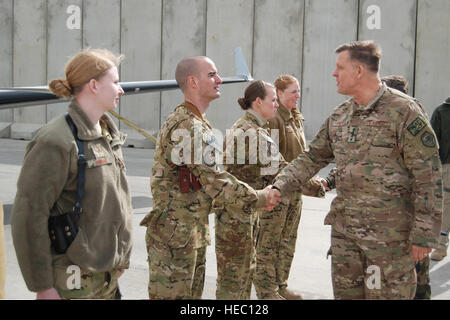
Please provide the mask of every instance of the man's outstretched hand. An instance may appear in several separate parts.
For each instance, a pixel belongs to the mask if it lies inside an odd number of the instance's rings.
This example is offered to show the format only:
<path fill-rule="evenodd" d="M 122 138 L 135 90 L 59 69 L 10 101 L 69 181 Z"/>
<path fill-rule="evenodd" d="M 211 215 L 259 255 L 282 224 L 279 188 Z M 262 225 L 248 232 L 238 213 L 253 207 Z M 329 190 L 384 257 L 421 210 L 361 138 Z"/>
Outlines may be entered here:
<path fill-rule="evenodd" d="M 271 210 L 281 202 L 281 192 L 280 194 L 279 190 L 275 189 L 272 188 L 272 185 L 270 185 L 265 188 L 264 189 L 266 197 L 266 205 L 264 208 L 264 210 Z"/>

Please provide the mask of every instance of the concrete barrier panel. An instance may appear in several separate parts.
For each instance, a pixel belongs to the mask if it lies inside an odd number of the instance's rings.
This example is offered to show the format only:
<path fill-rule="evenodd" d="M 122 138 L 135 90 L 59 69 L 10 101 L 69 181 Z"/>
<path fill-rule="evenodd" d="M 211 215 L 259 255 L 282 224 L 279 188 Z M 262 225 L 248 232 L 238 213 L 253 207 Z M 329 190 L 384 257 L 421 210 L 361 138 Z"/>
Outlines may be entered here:
<path fill-rule="evenodd" d="M 204 55 L 206 51 L 205 39 L 206 27 L 206 0 L 192 0 L 188 1 L 182 0 L 174 0 L 170 1 L 163 1 L 163 14 L 162 21 L 163 25 L 162 34 L 162 66 L 161 79 L 166 80 L 175 79 L 175 71 L 177 63 L 183 58 L 190 56 Z M 177 105 L 183 101 L 183 96 L 180 90 L 174 90 L 161 93 L 161 125 L 165 120 L 169 113 L 173 111 Z"/>
<path fill-rule="evenodd" d="M 11 129 L 12 122 L 0 122 L 0 138 L 8 138 L 10 137 Z"/>
<path fill-rule="evenodd" d="M 46 33 L 47 29 L 46 24 L 47 2 L 43 0 L 30 1 L 26 0 L 14 0 L 14 7 L 13 64 L 13 68 L 14 86 L 32 86 L 45 84 L 46 80 L 47 61 L 46 46 Z M 14 121 L 17 123 L 38 124 L 43 125 L 46 121 L 46 110 L 45 106 L 38 106 L 34 107 L 30 107 L 14 109 Z M 27 136 L 33 132 L 31 131 L 24 134 Z"/>
<path fill-rule="evenodd" d="M 414 84 L 415 33 L 416 27 L 416 2 L 409 0 L 361 0 L 360 8 L 359 31 L 359 40 L 373 40 L 382 47 L 382 57 L 380 75 L 382 76 L 395 74 L 404 76 L 408 82 L 411 95 Z"/>
<path fill-rule="evenodd" d="M 106 1 L 102 0 L 83 0 L 83 22 L 82 26 L 83 30 L 83 47 L 100 48 L 108 49 L 115 53 L 119 53 L 120 49 L 120 0 L 110 0 Z"/>
<path fill-rule="evenodd" d="M 120 51 L 120 0 L 111 0 L 107 1 L 101 0 L 83 0 L 83 22 L 82 33 L 83 41 L 83 48 L 102 48 L 110 50 L 117 55 Z M 120 126 L 119 121 L 114 117 L 112 117 L 117 125 Z M 120 113 L 120 104 L 116 111 Z"/>
<path fill-rule="evenodd" d="M 140 81 L 159 80 L 161 69 L 161 20 L 162 0 L 129 0 L 127 1 L 122 1 L 121 18 L 121 52 L 126 56 L 121 65 L 121 81 Z M 154 134 L 159 130 L 160 114 L 160 93 L 148 93 L 135 95 L 125 96 L 121 98 L 121 115 L 152 134 Z M 136 146 L 146 144 L 146 138 L 125 124 L 121 124 L 121 130 L 128 133 L 127 143 L 131 143 Z"/>
<path fill-rule="evenodd" d="M 335 50 L 339 45 L 357 39 L 358 0 L 307 0 L 305 6 L 304 47 L 302 93 L 301 110 L 305 118 L 305 134 L 307 139 L 313 138 L 332 110 L 342 102 L 346 100 L 345 96 L 338 94 L 335 79 L 332 75 L 335 69 L 336 55 Z"/>
<path fill-rule="evenodd" d="M 278 0 L 255 0 L 255 20 L 254 43 L 253 74 L 254 78 L 272 82 L 281 74 L 291 74 L 300 80 L 302 72 L 303 34 L 304 6 L 304 1 L 292 0 L 276 1 Z"/>
<path fill-rule="evenodd" d="M 235 75 L 234 50 L 235 47 L 241 47 L 245 58 L 248 65 L 251 66 L 252 47 L 253 39 L 253 24 L 254 2 L 247 0 L 232 0 L 228 1 L 214 0 L 208 1 L 208 23 L 206 36 L 207 42 L 207 49 L 206 54 L 215 62 L 219 75 L 223 77 Z M 248 83 L 238 84 L 229 84 L 221 86 L 221 97 L 212 102 L 207 112 L 207 117 L 213 127 L 221 130 L 224 136 L 226 128 L 228 129 L 244 114 L 237 102 L 238 97 L 243 96 L 244 90 Z"/>
<path fill-rule="evenodd" d="M 47 53 L 47 80 L 45 84 L 54 79 L 60 78 L 65 79 L 64 69 L 66 64 L 70 57 L 77 53 L 82 48 L 82 0 L 48 0 Z M 59 115 L 67 112 L 68 102 L 47 105 L 47 122 Z"/>
<path fill-rule="evenodd" d="M 3 32 L 0 32 L 0 87 L 8 87 L 12 85 L 12 76 L 13 72 L 12 68 L 13 46 L 12 38 L 13 30 L 13 0 L 0 0 L 0 30 Z M 6 122 L 11 123 L 13 120 L 13 110 L 0 110 L 0 122 Z"/>
<path fill-rule="evenodd" d="M 446 0 L 419 0 L 418 15 L 417 49 L 416 58 L 416 74 L 415 97 L 419 99 L 430 117 L 436 107 L 443 103 L 446 98 L 450 96 L 450 65 L 449 61 L 450 45 L 450 21 L 449 17 L 450 7 L 450 1 Z"/>
<path fill-rule="evenodd" d="M 335 67 L 335 48 L 342 43 L 358 39 L 373 39 L 381 45 L 383 52 L 381 75 L 403 74 L 410 84 L 410 93 L 420 100 L 429 114 L 449 95 L 450 67 L 447 56 L 450 51 L 450 23 L 447 16 L 450 11 L 450 1 L 446 0 L 242 0 L 107 0 L 0 0 L 0 86 L 26 86 L 43 85 L 53 78 L 63 76 L 64 65 L 68 57 L 83 47 L 103 47 L 126 56 L 120 71 L 122 81 L 141 80 L 174 79 L 175 66 L 183 57 L 206 54 L 215 61 L 221 76 L 234 75 L 233 48 L 241 47 L 254 78 L 272 81 L 281 73 L 290 73 L 299 78 L 303 90 L 299 108 L 305 116 L 306 138 L 311 139 L 333 108 L 348 98 L 337 93 L 332 73 Z M 154 135 L 167 116 L 184 97 L 179 90 L 131 96 L 123 98 L 117 111 Z M 40 126 L 66 110 L 67 103 L 0 111 L 0 124 L 16 123 L 9 129 L 2 128 L 1 136 L 8 135 L 8 130 L 17 138 L 30 137 Z M 223 130 L 229 128 L 243 113 L 236 101 L 249 83 L 222 86 L 222 97 L 212 103 L 207 116 L 213 126 Z M 69 6 L 79 7 L 81 17 L 78 25 L 73 10 L 68 12 Z M 121 129 L 138 139 L 141 135 L 121 124 Z"/>

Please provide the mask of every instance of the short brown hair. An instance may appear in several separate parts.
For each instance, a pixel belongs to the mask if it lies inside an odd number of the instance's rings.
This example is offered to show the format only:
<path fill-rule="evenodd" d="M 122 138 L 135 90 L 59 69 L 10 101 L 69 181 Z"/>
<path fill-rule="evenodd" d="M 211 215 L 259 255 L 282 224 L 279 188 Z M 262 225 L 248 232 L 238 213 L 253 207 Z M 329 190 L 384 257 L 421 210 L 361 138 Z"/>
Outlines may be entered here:
<path fill-rule="evenodd" d="M 247 87 L 244 93 L 244 97 L 240 98 L 237 100 L 239 104 L 243 110 L 247 110 L 251 108 L 251 106 L 252 102 L 256 100 L 258 97 L 263 100 L 264 100 L 267 94 L 266 92 L 266 88 L 269 87 L 273 88 L 275 87 L 271 84 L 261 80 L 256 80 L 258 81 L 254 81 L 249 85 Z"/>
<path fill-rule="evenodd" d="M 341 45 L 334 51 L 338 54 L 345 51 L 349 51 L 350 58 L 353 60 L 356 60 L 364 64 L 373 72 L 377 73 L 380 69 L 380 62 L 382 54 L 380 47 L 372 41 L 355 41 Z"/>
<path fill-rule="evenodd" d="M 389 75 L 391 76 L 386 76 L 381 78 L 381 81 L 385 83 L 388 87 L 398 90 L 406 94 L 408 94 L 408 83 L 404 77 L 399 75 Z"/>
<path fill-rule="evenodd" d="M 210 58 L 204 56 L 195 56 L 189 57 L 183 59 L 178 63 L 176 68 L 175 75 L 176 81 L 178 85 L 183 92 L 186 88 L 187 84 L 187 78 L 190 76 L 198 76 L 199 68 L 201 65 L 202 61 L 205 61 Z"/>

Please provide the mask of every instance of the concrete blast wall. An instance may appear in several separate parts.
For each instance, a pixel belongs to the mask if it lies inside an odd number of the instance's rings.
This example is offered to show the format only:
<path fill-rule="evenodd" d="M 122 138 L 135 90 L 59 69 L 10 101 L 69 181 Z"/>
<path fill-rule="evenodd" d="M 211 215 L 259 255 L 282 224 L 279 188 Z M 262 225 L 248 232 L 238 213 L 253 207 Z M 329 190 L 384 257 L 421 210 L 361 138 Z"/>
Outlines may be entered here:
<path fill-rule="evenodd" d="M 335 65 L 334 49 L 340 44 L 354 40 L 374 39 L 382 46 L 383 54 L 381 75 L 396 74 L 404 75 L 410 84 L 410 94 L 419 99 L 429 114 L 450 94 L 450 64 L 448 58 L 450 51 L 450 1 L 445 0 L 168 0 L 0 0 L 0 86 L 21 86 L 42 85 L 54 78 L 63 77 L 64 65 L 68 58 L 82 48 L 104 47 L 127 56 L 120 67 L 121 81 L 173 79 L 177 62 L 185 56 L 206 55 L 214 60 L 222 77 L 234 75 L 233 48 L 241 47 L 254 78 L 272 82 L 279 74 L 291 73 L 301 81 L 302 97 L 299 107 L 305 117 L 306 137 L 311 139 L 334 107 L 347 98 L 336 93 L 336 84 L 332 75 Z M 154 135 L 167 116 L 183 98 L 179 90 L 122 97 L 119 109 L 120 114 Z M 0 111 L 0 137 L 30 139 L 38 128 L 66 110 L 67 103 Z M 236 102 L 247 84 L 222 85 L 222 97 L 212 103 L 206 115 L 213 126 L 223 131 L 231 126 L 243 113 Z M 140 147 L 152 147 L 151 143 L 124 124 L 120 128 L 129 134 L 129 143 Z"/>

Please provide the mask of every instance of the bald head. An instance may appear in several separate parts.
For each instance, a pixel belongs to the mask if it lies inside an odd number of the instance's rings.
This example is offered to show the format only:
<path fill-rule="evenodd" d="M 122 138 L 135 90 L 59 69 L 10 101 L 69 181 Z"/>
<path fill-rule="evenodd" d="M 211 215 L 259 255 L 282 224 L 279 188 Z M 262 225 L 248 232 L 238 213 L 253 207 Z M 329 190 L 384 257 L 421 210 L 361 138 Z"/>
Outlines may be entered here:
<path fill-rule="evenodd" d="M 177 64 L 175 75 L 176 81 L 182 91 L 184 92 L 187 82 L 187 78 L 190 76 L 194 76 L 198 77 L 199 72 L 201 68 L 202 63 L 206 61 L 210 61 L 209 57 L 203 56 L 195 56 L 193 57 L 189 57 L 182 60 Z"/>

